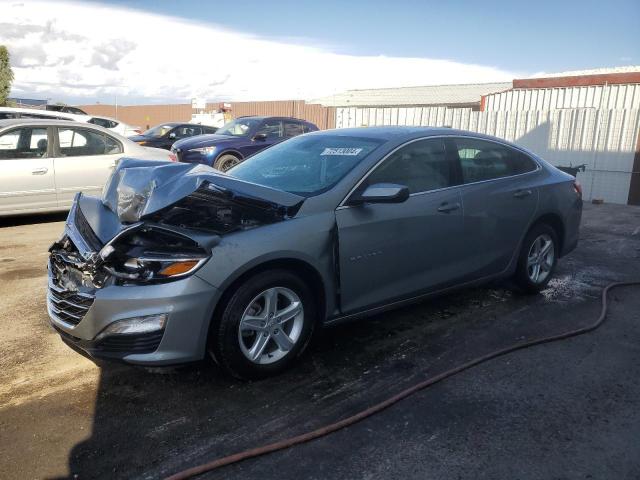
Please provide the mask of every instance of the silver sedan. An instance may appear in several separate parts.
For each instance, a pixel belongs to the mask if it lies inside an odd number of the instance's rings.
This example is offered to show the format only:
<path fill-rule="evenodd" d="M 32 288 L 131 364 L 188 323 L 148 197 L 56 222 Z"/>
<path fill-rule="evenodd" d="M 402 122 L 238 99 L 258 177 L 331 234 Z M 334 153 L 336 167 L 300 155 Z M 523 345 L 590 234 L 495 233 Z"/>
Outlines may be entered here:
<path fill-rule="evenodd" d="M 81 191 L 91 194 L 99 194 L 121 157 L 133 157 L 145 159 L 169 160 L 169 153 L 163 150 L 143 147 L 115 133 L 98 126 L 80 122 L 42 119 L 12 119 L 0 121 L 0 216 L 62 210 L 68 210 L 72 203 L 75 193 Z"/>
<path fill-rule="evenodd" d="M 224 174 L 204 165 L 157 163 L 126 160 L 119 164 L 101 198 L 79 195 L 70 214 L 64 236 L 50 249 L 48 306 L 52 323 L 66 343 L 95 357 L 110 358 L 141 365 L 163 365 L 194 361 L 209 352 L 222 367 L 239 378 L 256 378 L 279 372 L 297 359 L 319 326 L 366 316 L 466 286 L 476 285 L 498 278 L 513 278 L 522 290 L 534 293 L 546 288 L 559 258 L 576 248 L 582 208 L 581 189 L 575 178 L 556 169 L 533 153 L 497 138 L 449 129 L 390 127 L 325 131 L 301 135 L 256 154 Z"/>

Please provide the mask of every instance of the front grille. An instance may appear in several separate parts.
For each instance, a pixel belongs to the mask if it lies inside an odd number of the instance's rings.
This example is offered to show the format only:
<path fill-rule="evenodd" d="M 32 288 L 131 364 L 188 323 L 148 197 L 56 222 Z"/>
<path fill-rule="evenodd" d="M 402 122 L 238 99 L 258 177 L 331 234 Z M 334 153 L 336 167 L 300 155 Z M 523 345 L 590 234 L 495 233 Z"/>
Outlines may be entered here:
<path fill-rule="evenodd" d="M 74 336 L 62 330 L 54 325 L 55 330 L 59 333 L 65 342 L 77 351 L 90 356 L 101 358 L 121 358 L 131 354 L 140 354 L 151 353 L 157 350 L 162 339 L 164 331 L 138 334 L 110 336 L 96 342 L 92 340 L 84 340 Z"/>
<path fill-rule="evenodd" d="M 77 230 L 83 239 L 93 251 L 99 251 L 102 247 L 102 243 L 94 232 L 85 216 L 84 215 L 79 205 L 78 204 L 75 210 L 74 223 Z"/>
<path fill-rule="evenodd" d="M 49 284 L 49 307 L 52 314 L 65 323 L 75 326 L 80 322 L 94 301 L 94 296 L 85 293 L 66 291 L 55 284 L 53 280 Z"/>
<path fill-rule="evenodd" d="M 106 352 L 120 353 L 150 353 L 156 351 L 162 339 L 164 331 L 155 332 L 142 334 L 128 334 L 108 336 L 96 343 L 95 349 Z"/>

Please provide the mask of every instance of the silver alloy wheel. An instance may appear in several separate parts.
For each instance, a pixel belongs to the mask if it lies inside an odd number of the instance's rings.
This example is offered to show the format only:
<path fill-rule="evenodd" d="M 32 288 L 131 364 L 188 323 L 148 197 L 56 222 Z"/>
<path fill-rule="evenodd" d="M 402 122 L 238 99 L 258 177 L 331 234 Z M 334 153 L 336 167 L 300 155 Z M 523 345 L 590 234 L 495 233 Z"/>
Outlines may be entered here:
<path fill-rule="evenodd" d="M 229 158 L 222 163 L 219 169 L 223 172 L 225 172 L 236 165 L 240 163 L 240 160 L 235 157 L 231 157 L 233 158 Z"/>
<path fill-rule="evenodd" d="M 300 338 L 304 323 L 304 311 L 302 302 L 296 292 L 284 287 L 273 287 L 262 292 L 253 299 L 245 310 L 241 318 L 238 331 L 238 338 L 241 350 L 247 359 L 256 364 L 270 364 L 282 359 L 295 345 Z"/>
<path fill-rule="evenodd" d="M 555 255 L 554 242 L 550 235 L 546 234 L 542 234 L 535 239 L 529 250 L 527 258 L 527 272 L 530 280 L 535 284 L 539 284 L 545 281 L 549 274 L 554 263 Z"/>

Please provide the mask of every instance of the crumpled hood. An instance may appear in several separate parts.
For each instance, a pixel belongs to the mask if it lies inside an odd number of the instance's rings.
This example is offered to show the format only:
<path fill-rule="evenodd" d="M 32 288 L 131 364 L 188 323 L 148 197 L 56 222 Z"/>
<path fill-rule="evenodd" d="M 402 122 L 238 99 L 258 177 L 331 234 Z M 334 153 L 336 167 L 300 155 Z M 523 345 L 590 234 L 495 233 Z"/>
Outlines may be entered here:
<path fill-rule="evenodd" d="M 185 163 L 170 163 L 158 161 L 122 159 L 105 187 L 102 203 L 117 215 L 122 223 L 133 223 L 163 212 L 182 200 L 196 196 L 200 205 L 214 205 L 218 208 L 224 203 L 272 212 L 283 218 L 295 215 L 305 198 L 301 196 L 233 178 L 205 165 Z M 196 204 L 191 204 L 191 213 L 197 213 Z"/>
<path fill-rule="evenodd" d="M 178 141 L 172 145 L 176 148 L 183 149 L 197 148 L 217 145 L 222 143 L 226 143 L 236 141 L 240 138 L 228 135 L 206 134 L 183 139 Z"/>

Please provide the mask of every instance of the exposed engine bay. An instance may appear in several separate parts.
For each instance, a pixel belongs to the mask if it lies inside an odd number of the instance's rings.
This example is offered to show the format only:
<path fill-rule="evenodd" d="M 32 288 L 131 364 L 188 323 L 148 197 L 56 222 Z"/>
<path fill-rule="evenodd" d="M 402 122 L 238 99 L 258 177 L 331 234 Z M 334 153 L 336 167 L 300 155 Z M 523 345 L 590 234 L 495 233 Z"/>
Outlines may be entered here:
<path fill-rule="evenodd" d="M 91 291 L 111 284 L 122 285 L 164 282 L 191 274 L 210 258 L 212 249 L 220 240 L 220 236 L 284 220 L 295 214 L 304 200 L 295 195 L 240 181 L 218 173 L 214 169 L 202 165 L 180 164 L 125 159 L 121 161 L 105 188 L 102 199 L 77 195 L 67 221 L 64 236 L 50 247 L 50 268 L 57 286 L 67 291 Z"/>

